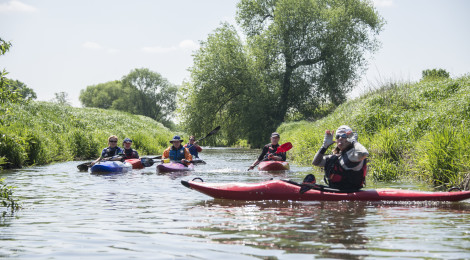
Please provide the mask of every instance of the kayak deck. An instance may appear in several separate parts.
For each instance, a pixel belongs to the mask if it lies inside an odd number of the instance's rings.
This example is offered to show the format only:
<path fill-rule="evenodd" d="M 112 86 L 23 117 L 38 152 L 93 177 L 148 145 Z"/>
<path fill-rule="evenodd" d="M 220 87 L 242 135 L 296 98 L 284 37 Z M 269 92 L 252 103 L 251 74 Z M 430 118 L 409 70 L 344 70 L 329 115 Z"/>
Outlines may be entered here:
<path fill-rule="evenodd" d="M 394 189 L 387 189 L 365 190 L 348 193 L 336 193 L 317 190 L 310 190 L 302 194 L 299 193 L 300 186 L 280 180 L 274 180 L 258 183 L 210 183 L 190 181 L 182 181 L 180 182 L 185 186 L 217 199 L 244 200 L 250 201 L 261 200 L 281 200 L 304 201 L 341 201 L 345 200 L 352 201 L 460 201 L 470 198 L 470 191 L 450 192 L 428 192 Z"/>
<path fill-rule="evenodd" d="M 163 163 L 156 166 L 157 173 L 175 172 L 192 171 L 194 170 L 194 165 L 192 164 L 187 165 L 189 166 L 182 165 L 184 164 L 173 162 L 169 162 L 171 163 Z"/>
<path fill-rule="evenodd" d="M 123 163 L 119 161 L 104 161 L 96 164 L 91 167 L 90 169 L 92 173 L 123 173 L 127 172 L 132 169 L 132 165 L 129 163 Z"/>
<path fill-rule="evenodd" d="M 259 163 L 258 168 L 259 171 L 286 171 L 290 169 L 289 163 L 285 161 L 263 161 Z"/>

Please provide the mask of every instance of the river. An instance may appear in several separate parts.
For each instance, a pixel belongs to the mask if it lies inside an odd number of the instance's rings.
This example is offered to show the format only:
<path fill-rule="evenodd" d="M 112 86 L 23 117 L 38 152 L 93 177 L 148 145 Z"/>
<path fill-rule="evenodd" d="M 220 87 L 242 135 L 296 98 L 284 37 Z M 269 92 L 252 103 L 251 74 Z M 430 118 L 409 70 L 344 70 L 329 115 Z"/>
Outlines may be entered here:
<path fill-rule="evenodd" d="M 68 162 L 1 172 L 0 177 L 5 178 L 8 185 L 16 186 L 14 194 L 22 199 L 23 209 L 0 219 L 0 258 L 39 259 L 190 259 L 363 259 L 389 258 L 470 259 L 470 200 L 454 203 L 301 202 L 277 201 L 248 202 L 217 200 L 182 186 L 180 181 L 200 177 L 209 182 L 257 182 L 274 178 L 290 178 L 299 182 L 308 173 L 312 172 L 312 168 L 292 166 L 290 173 L 281 175 L 262 174 L 257 171 L 245 171 L 260 151 L 254 150 L 212 148 L 204 150 L 201 156 L 208 164 L 196 166 L 195 171 L 186 176 L 167 174 L 157 175 L 155 165 L 145 169 L 110 176 L 96 175 L 78 171 L 75 166 L 82 162 Z M 411 189 L 424 189 L 413 184 L 393 183 L 385 186 Z M 374 183 L 367 188 L 375 188 Z"/>

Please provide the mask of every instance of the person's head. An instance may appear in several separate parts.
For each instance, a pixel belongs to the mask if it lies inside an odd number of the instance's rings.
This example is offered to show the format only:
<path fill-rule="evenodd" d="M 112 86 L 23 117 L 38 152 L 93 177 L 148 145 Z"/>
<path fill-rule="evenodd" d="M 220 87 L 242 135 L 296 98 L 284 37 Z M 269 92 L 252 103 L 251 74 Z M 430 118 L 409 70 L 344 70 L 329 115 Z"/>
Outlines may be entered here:
<path fill-rule="evenodd" d="M 112 147 L 113 148 L 117 146 L 118 138 L 117 136 L 113 135 L 112 135 L 108 137 L 108 143 L 109 147 Z"/>
<path fill-rule="evenodd" d="M 175 135 L 171 141 L 170 139 L 170 143 L 172 143 L 172 144 L 175 148 L 179 148 L 180 147 L 182 142 L 183 142 L 183 138 L 182 140 L 181 137 L 177 135 Z"/>
<path fill-rule="evenodd" d="M 337 147 L 340 151 L 342 151 L 348 148 L 352 143 L 348 141 L 348 138 L 350 138 L 353 136 L 353 132 L 351 128 L 350 127 L 346 125 L 341 125 L 336 131 L 336 137 L 335 135 Z"/>
<path fill-rule="evenodd" d="M 132 144 L 132 140 L 129 138 L 125 138 L 123 141 L 123 145 L 125 149 L 131 149 Z"/>
<path fill-rule="evenodd" d="M 278 144 L 280 139 L 280 135 L 277 132 L 273 132 L 271 135 L 271 142 L 273 145 L 277 145 Z"/>
<path fill-rule="evenodd" d="M 190 144 L 194 144 L 195 140 L 195 137 L 194 136 L 190 136 L 189 138 L 189 142 Z"/>

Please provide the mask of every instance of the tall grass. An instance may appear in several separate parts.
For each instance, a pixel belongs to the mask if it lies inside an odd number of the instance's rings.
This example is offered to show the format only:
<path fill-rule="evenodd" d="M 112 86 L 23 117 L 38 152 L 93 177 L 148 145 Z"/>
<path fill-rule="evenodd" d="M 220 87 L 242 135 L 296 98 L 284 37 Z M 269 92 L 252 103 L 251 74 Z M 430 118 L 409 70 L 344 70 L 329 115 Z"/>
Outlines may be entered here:
<path fill-rule="evenodd" d="M 323 142 L 323 136 L 326 129 L 336 129 L 339 125 L 347 124 L 359 133 L 359 140 L 370 152 L 369 174 L 368 178 L 377 181 L 390 181 L 407 178 L 418 179 L 437 186 L 451 186 L 458 185 L 470 172 L 470 165 L 468 151 L 470 143 L 470 95 L 470 75 L 454 79 L 444 78 L 427 79 L 416 83 L 390 83 L 376 90 L 341 105 L 327 117 L 313 122 L 303 122 L 285 123 L 276 130 L 281 133 L 282 141 L 291 141 L 295 146 L 288 156 L 295 162 L 306 165 L 311 163 L 312 158 Z"/>
<path fill-rule="evenodd" d="M 133 149 L 138 150 L 140 154 L 158 154 L 162 152 L 171 138 L 172 134 L 166 127 L 150 118 L 117 111 L 92 108 L 77 108 L 45 102 L 32 102 L 28 103 L 12 105 L 10 113 L 2 115 L 0 129 L 0 159 L 0 166 L 14 168 L 30 165 L 46 164 L 53 162 L 80 159 L 89 159 L 98 157 L 102 148 L 107 147 L 107 138 L 111 135 L 117 135 L 120 141 L 127 137 L 131 138 L 134 143 Z"/>

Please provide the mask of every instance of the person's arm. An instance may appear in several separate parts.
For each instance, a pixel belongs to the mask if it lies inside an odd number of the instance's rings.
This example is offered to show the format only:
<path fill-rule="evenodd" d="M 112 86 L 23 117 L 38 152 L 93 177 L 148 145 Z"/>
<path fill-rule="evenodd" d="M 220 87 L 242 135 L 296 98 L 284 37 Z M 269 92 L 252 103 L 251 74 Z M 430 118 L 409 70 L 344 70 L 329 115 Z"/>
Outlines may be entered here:
<path fill-rule="evenodd" d="M 203 151 L 202 150 L 202 148 L 198 145 L 196 145 L 196 150 L 199 152 Z"/>
<path fill-rule="evenodd" d="M 249 168 L 248 170 L 251 170 L 255 168 L 259 163 L 259 162 L 263 160 L 265 155 L 267 154 L 269 148 L 266 146 L 264 146 L 261 154 L 256 161 L 252 163 L 252 164 Z"/>
<path fill-rule="evenodd" d="M 312 164 L 316 166 L 323 167 L 325 164 L 326 160 L 324 159 L 324 155 L 328 148 L 328 147 L 334 143 L 333 138 L 334 131 L 326 130 L 325 132 L 324 141 L 322 146 L 318 152 L 316 154 L 312 162 Z"/>
<path fill-rule="evenodd" d="M 356 141 L 356 142 L 353 143 L 354 147 L 352 153 L 349 154 L 349 160 L 353 162 L 359 162 L 365 159 L 369 154 L 367 150 L 363 145 Z"/>
<path fill-rule="evenodd" d="M 188 148 L 184 148 L 184 153 L 185 159 L 182 159 L 182 162 L 186 163 L 188 161 L 192 161 L 192 157 L 191 153 L 190 153 Z"/>
<path fill-rule="evenodd" d="M 169 158 L 170 157 L 169 154 L 171 147 L 166 149 L 165 149 L 162 155 L 162 160 L 165 159 Z"/>

